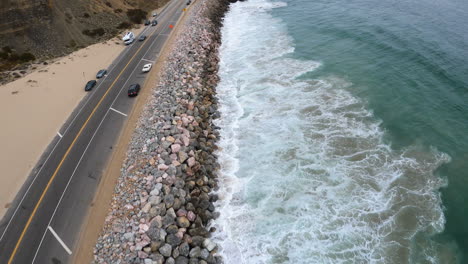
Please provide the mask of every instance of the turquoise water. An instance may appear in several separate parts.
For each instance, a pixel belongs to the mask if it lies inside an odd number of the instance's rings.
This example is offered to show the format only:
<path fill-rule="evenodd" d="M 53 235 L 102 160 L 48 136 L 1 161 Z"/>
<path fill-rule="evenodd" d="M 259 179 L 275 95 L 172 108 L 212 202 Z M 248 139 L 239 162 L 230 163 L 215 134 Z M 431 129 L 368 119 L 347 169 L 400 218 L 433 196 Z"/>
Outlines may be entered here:
<path fill-rule="evenodd" d="M 291 0 L 276 2 L 265 0 L 251 0 L 234 4 L 226 17 L 221 50 L 220 83 L 218 90 L 222 116 L 218 123 L 221 128 L 220 152 L 221 172 L 221 218 L 215 223 L 219 231 L 216 236 L 228 263 L 466 263 L 468 259 L 462 252 L 468 252 L 468 121 L 468 2 L 452 0 L 390 1 L 360 0 L 341 1 Z"/>

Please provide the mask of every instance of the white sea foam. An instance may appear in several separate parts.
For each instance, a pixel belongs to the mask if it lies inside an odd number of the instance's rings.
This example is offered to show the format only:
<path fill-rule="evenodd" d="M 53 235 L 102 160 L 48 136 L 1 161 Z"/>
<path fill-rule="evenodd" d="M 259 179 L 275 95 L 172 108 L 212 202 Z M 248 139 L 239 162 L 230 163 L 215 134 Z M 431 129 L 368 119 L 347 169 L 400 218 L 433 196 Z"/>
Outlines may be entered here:
<path fill-rule="evenodd" d="M 426 263 L 438 263 L 437 249 L 427 237 L 442 230 L 445 222 L 438 190 L 445 182 L 433 175 L 433 171 L 444 162 L 448 161 L 448 156 L 433 150 L 421 150 L 416 147 L 397 152 L 383 142 L 383 133 L 378 122 L 362 102 L 346 90 L 351 84 L 339 77 L 329 77 L 316 80 L 301 80 L 296 78 L 321 66 L 320 62 L 296 60 L 292 57 L 293 43 L 280 19 L 272 18 L 269 12 L 273 8 L 286 5 L 263 0 L 234 3 L 226 16 L 221 51 L 220 72 L 221 81 L 217 89 L 220 105 L 221 118 L 216 122 L 221 128 L 220 150 L 217 154 L 221 165 L 218 209 L 222 215 L 212 224 L 218 228 L 215 238 L 220 245 L 226 263 L 406 263 L 416 259 Z M 418 248 L 424 248 L 425 252 L 419 253 Z"/>

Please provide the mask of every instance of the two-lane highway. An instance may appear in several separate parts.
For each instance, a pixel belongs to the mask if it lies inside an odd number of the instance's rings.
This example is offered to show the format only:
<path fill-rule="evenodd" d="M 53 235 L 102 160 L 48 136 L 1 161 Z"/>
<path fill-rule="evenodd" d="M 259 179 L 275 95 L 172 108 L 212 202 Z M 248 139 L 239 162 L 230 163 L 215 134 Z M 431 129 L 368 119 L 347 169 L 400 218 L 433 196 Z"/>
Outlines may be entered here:
<path fill-rule="evenodd" d="M 147 63 L 156 61 L 161 50 L 171 31 L 170 24 L 176 24 L 186 6 L 186 1 L 172 0 L 157 17 L 158 25 L 154 27 L 149 26 L 141 33 L 149 37 L 143 42 L 136 41 L 124 50 L 109 68 L 109 72 L 86 98 L 58 134 L 56 138 L 33 174 L 25 184 L 7 213 L 0 223 L 0 263 L 67 263 L 73 251 L 84 218 L 89 209 L 103 171 L 121 130 L 134 104 L 134 99 L 126 96 L 129 84 L 138 83 L 143 86 L 146 74 L 141 72 L 142 66 Z"/>

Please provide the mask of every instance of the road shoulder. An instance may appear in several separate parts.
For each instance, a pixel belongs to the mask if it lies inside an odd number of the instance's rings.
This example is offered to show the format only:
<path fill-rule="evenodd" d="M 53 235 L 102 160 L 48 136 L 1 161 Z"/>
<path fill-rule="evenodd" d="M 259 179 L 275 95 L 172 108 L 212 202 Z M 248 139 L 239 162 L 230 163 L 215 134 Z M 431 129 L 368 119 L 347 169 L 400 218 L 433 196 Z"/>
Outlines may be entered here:
<path fill-rule="evenodd" d="M 113 154 L 104 172 L 87 216 L 80 233 L 79 240 L 76 245 L 71 263 L 90 263 L 93 259 L 93 249 L 96 243 L 98 237 L 104 225 L 105 218 L 108 213 L 114 189 L 120 174 L 120 170 L 125 159 L 127 150 L 138 121 L 143 110 L 150 98 L 154 88 L 159 81 L 161 70 L 173 47 L 182 27 L 185 25 L 187 15 L 185 12 L 178 21 L 164 46 L 158 59 L 145 82 L 135 105 L 128 117 L 128 119 L 120 135 Z"/>

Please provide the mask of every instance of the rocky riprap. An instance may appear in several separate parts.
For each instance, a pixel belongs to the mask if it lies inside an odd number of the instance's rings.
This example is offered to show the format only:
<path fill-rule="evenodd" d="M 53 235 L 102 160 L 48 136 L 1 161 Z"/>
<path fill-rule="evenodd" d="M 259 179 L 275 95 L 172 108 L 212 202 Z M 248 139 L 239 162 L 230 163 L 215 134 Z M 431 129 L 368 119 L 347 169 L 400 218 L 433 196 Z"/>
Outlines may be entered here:
<path fill-rule="evenodd" d="M 152 97 L 144 110 L 132 139 L 113 197 L 110 212 L 106 218 L 104 228 L 94 249 L 94 263 L 143 263 L 147 264 L 166 263 L 221 263 L 222 259 L 217 254 L 217 245 L 209 238 L 214 229 L 207 230 L 209 222 L 218 216 L 213 204 L 218 197 L 210 192 L 217 188 L 216 172 L 219 167 L 214 153 L 219 133 L 211 122 L 218 117 L 215 87 L 218 82 L 218 48 L 220 44 L 220 29 L 222 18 L 229 5 L 230 0 L 196 0 L 190 7 L 187 19 L 161 74 L 160 82 L 153 92 Z"/>

